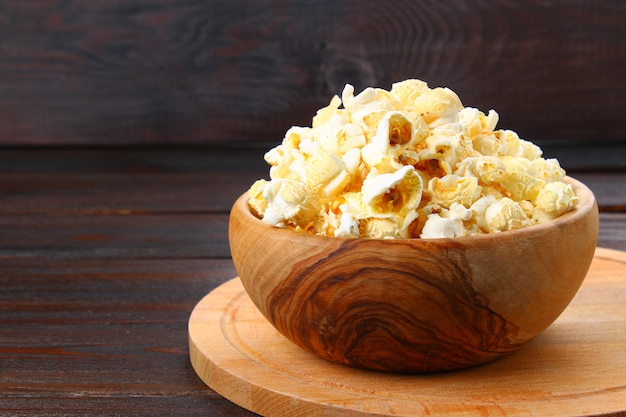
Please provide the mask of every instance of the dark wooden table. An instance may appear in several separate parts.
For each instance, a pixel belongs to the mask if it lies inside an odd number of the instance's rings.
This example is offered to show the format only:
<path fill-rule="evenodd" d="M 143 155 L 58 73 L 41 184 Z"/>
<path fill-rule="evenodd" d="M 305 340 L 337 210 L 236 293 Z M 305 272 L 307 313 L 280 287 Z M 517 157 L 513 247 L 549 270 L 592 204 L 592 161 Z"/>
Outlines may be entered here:
<path fill-rule="evenodd" d="M 194 305 L 208 292 L 236 275 L 230 258 L 227 237 L 227 222 L 230 205 L 255 179 L 267 176 L 268 169 L 261 156 L 268 148 L 258 147 L 245 150 L 217 148 L 170 149 L 88 148 L 0 148 L 0 416 L 120 415 L 215 416 L 249 416 L 253 414 L 233 404 L 209 389 L 195 374 L 188 357 L 187 322 Z M 626 170 L 592 170 L 580 168 L 568 172 L 594 189 L 601 209 L 600 246 L 626 251 Z"/>

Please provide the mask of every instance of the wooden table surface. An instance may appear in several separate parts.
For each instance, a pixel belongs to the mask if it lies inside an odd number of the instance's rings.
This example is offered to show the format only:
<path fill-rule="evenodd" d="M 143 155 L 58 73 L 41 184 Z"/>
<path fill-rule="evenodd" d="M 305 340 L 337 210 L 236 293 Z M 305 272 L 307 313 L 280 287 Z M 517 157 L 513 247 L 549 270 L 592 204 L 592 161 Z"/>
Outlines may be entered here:
<path fill-rule="evenodd" d="M 246 416 L 255 415 L 217 395 L 198 378 L 189 361 L 187 322 L 193 308 L 205 294 L 237 275 L 230 258 L 227 236 L 228 211 L 234 201 L 255 179 L 267 176 L 268 169 L 262 158 L 266 147 L 244 150 L 219 148 L 172 149 L 78 148 L 8 148 L 0 150 L 0 416 L 23 416 L 99 415 Z M 593 171 L 588 169 L 568 173 L 587 184 L 595 193 L 601 210 L 599 246 L 626 251 L 626 170 Z"/>

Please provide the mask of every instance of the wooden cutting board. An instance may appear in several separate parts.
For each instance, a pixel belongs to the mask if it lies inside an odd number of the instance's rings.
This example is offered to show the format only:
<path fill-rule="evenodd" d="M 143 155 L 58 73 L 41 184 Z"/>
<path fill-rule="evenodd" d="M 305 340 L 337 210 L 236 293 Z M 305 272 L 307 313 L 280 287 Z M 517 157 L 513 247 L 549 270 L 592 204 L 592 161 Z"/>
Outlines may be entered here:
<path fill-rule="evenodd" d="M 195 371 L 207 385 L 232 402 L 264 416 L 306 417 L 321 416 L 576 416 L 600 415 L 626 416 L 626 252 L 598 248 L 590 271 L 575 299 L 557 321 L 539 337 L 509 357 L 489 364 L 461 371 L 419 376 L 380 373 L 355 369 L 327 362 L 297 347 L 278 333 L 258 311 L 246 294 L 238 278 L 230 280 L 207 295 L 197 304 L 189 319 L 190 358 Z"/>

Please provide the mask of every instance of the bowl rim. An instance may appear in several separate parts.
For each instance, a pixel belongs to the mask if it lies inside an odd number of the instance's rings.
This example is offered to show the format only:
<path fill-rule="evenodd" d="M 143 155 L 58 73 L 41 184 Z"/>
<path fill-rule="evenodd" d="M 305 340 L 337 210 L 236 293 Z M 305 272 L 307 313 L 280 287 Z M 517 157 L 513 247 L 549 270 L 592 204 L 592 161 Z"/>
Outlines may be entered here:
<path fill-rule="evenodd" d="M 432 238 L 391 238 L 387 239 L 363 237 L 347 237 L 325 236 L 278 227 L 264 221 L 253 214 L 248 205 L 248 191 L 244 192 L 235 202 L 231 211 L 231 215 L 236 210 L 240 211 L 245 217 L 254 222 L 258 222 L 259 226 L 265 228 L 273 233 L 284 233 L 295 239 L 303 238 L 307 240 L 316 239 L 323 241 L 334 241 L 338 242 L 351 241 L 382 241 L 399 244 L 405 244 L 409 242 L 428 242 L 433 244 L 447 242 L 479 242 L 496 238 L 505 239 L 520 238 L 542 233 L 564 225 L 575 222 L 586 215 L 592 210 L 598 211 L 596 198 L 593 192 L 583 183 L 570 176 L 565 176 L 564 182 L 573 186 L 576 195 L 579 199 L 579 203 L 574 209 L 555 218 L 550 221 L 521 228 L 494 233 L 488 233 L 450 238 L 446 237 Z"/>

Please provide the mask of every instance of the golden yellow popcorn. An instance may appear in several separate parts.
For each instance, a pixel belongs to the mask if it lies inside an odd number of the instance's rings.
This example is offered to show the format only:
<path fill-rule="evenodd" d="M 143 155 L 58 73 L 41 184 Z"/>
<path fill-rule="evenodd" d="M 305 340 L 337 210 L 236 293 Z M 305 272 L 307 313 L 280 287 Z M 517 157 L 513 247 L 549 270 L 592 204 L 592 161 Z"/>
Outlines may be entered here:
<path fill-rule="evenodd" d="M 324 150 L 320 147 L 313 152 L 313 154 L 308 156 L 302 170 L 302 178 L 307 184 L 310 189 L 318 190 L 322 196 L 330 196 L 338 194 L 349 181 L 349 176 L 341 159 L 338 157 Z"/>
<path fill-rule="evenodd" d="M 505 168 L 499 181 L 502 186 L 510 195 L 515 201 L 524 200 L 534 201 L 539 191 L 546 184 L 543 180 L 539 178 L 540 175 L 531 161 L 522 157 L 505 156 L 502 158 Z"/>
<path fill-rule="evenodd" d="M 263 189 L 263 198 L 267 201 L 267 205 L 264 211 L 263 220 L 276 226 L 292 226 L 307 229 L 315 220 L 318 215 L 321 208 L 321 204 L 317 195 L 312 189 L 308 188 L 306 184 L 295 180 L 285 179 L 277 179 L 266 183 Z"/>
<path fill-rule="evenodd" d="M 481 188 L 478 184 L 477 178 L 468 176 L 462 177 L 454 174 L 450 174 L 440 178 L 434 177 L 428 183 L 427 191 L 432 202 L 436 203 L 443 207 L 451 207 L 453 203 L 458 203 L 468 207 L 472 205 L 481 195 Z"/>
<path fill-rule="evenodd" d="M 400 82 L 394 83 L 390 92 L 391 96 L 400 102 L 401 107 L 411 109 L 419 96 L 429 90 L 427 83 L 421 80 L 413 79 L 409 79 Z"/>
<path fill-rule="evenodd" d="M 484 215 L 484 219 L 487 230 L 491 233 L 517 229 L 530 225 L 529 220 L 521 206 L 516 202 L 507 197 L 505 197 L 491 204 L 486 209 Z"/>
<path fill-rule="evenodd" d="M 493 156 L 480 156 L 478 157 L 468 157 L 459 162 L 456 169 L 455 174 L 465 177 L 476 177 L 480 183 L 490 185 L 498 182 L 503 177 L 507 167 L 501 159 Z"/>
<path fill-rule="evenodd" d="M 451 90 L 447 88 L 438 88 L 432 89 L 428 89 L 418 96 L 413 103 L 414 110 L 431 128 L 448 123 L 452 123 L 457 121 L 458 113 L 463 110 L 463 106 L 458 96 Z"/>
<path fill-rule="evenodd" d="M 578 199 L 575 195 L 571 185 L 556 181 L 546 184 L 539 192 L 535 201 L 535 209 L 534 216 L 549 220 L 557 217 L 570 210 L 578 203 Z"/>
<path fill-rule="evenodd" d="M 349 84 L 312 118 L 311 127 L 294 126 L 287 131 L 282 143 L 267 152 L 264 158 L 270 166 L 269 180 L 257 180 L 249 190 L 249 204 L 253 214 L 274 226 L 328 236 L 362 238 L 450 238 L 486 233 L 498 233 L 548 221 L 574 208 L 579 203 L 572 187 L 564 182 L 565 173 L 556 159 L 544 159 L 540 148 L 509 130 L 495 130 L 499 117 L 493 109 L 486 114 L 475 108 L 464 107 L 457 95 L 448 88 L 429 88 L 425 81 L 410 79 L 393 84 L 390 91 L 379 88 L 367 88 L 357 95 Z"/>
<path fill-rule="evenodd" d="M 362 198 L 363 202 L 366 206 L 371 207 L 373 212 L 378 213 L 392 213 L 404 216 L 417 208 L 421 200 L 423 187 L 421 178 L 416 172 L 415 168 L 411 166 L 404 166 L 394 173 L 384 174 L 376 174 L 368 176 L 364 181 L 362 187 Z"/>
<path fill-rule="evenodd" d="M 249 198 L 249 205 L 254 215 L 258 217 L 263 218 L 265 211 L 267 208 L 268 204 L 267 200 L 263 197 L 263 193 L 266 185 L 267 185 L 267 181 L 263 179 L 259 179 L 252 185 L 248 192 Z"/>
<path fill-rule="evenodd" d="M 469 235 L 471 231 L 466 228 L 464 223 L 470 220 L 473 216 L 472 210 L 466 208 L 461 204 L 457 203 L 453 203 L 449 209 L 444 209 L 438 212 L 430 213 L 420 235 L 421 238 L 451 238 Z"/>

